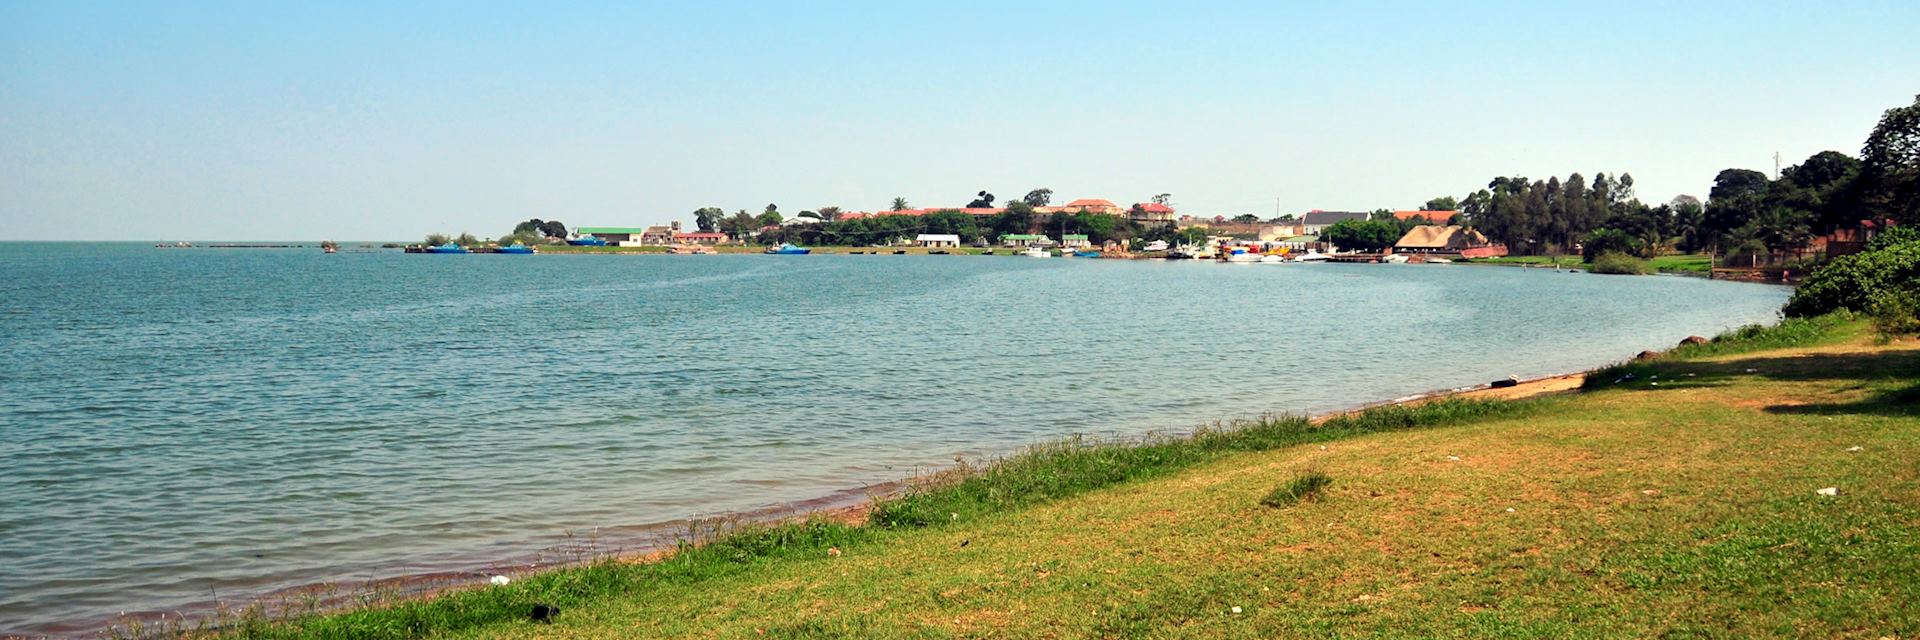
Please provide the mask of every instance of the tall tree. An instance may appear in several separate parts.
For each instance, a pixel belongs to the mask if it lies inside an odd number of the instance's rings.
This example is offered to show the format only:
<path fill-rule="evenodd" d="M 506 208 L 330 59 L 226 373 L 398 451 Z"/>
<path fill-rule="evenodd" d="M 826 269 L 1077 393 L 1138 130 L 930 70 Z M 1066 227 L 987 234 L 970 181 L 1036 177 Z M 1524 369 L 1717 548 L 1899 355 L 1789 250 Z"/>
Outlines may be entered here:
<path fill-rule="evenodd" d="M 821 208 L 816 212 L 818 218 L 824 222 L 832 222 L 838 220 L 842 211 L 840 207 L 834 206 L 826 206 Z"/>
<path fill-rule="evenodd" d="M 1453 211 L 1459 209 L 1459 202 L 1452 196 L 1443 196 L 1427 200 L 1422 206 L 1422 210 L 1435 211 Z"/>
<path fill-rule="evenodd" d="M 696 227 L 700 232 L 709 233 L 715 232 L 718 224 L 725 215 L 724 211 L 717 207 L 701 207 L 694 212 Z"/>
<path fill-rule="evenodd" d="M 1727 249 L 1722 241 L 1727 234 L 1744 226 L 1761 212 L 1771 182 L 1766 175 L 1757 171 L 1742 169 L 1725 169 L 1716 176 L 1714 185 L 1710 191 L 1705 213 L 1705 231 L 1708 242 L 1723 249 Z"/>
<path fill-rule="evenodd" d="M 1031 207 L 1041 207 L 1046 206 L 1050 203 L 1053 192 L 1050 188 L 1039 188 L 1030 191 L 1022 197 L 1021 201 L 1025 204 Z"/>
<path fill-rule="evenodd" d="M 1853 226 L 1861 219 L 1859 186 L 1860 161 L 1837 151 L 1823 151 L 1809 157 L 1805 162 L 1784 169 L 1780 178 L 1772 183 L 1768 196 L 1769 206 L 1783 206 L 1810 214 L 1809 224 L 1816 230 L 1823 233 L 1834 229 Z"/>
<path fill-rule="evenodd" d="M 910 208 L 910 205 L 908 201 L 905 197 L 896 197 L 891 200 L 890 210 L 895 211 L 902 211 Z"/>
<path fill-rule="evenodd" d="M 1171 193 L 1161 193 L 1152 197 L 1151 201 L 1155 204 L 1163 205 L 1164 206 L 1169 204 L 1171 200 Z"/>
<path fill-rule="evenodd" d="M 1920 224 L 1920 95 L 1916 95 L 1912 105 L 1887 110 L 1866 141 L 1862 153 L 1862 199 L 1870 215 L 1883 219 L 1891 219 L 1910 225 Z"/>

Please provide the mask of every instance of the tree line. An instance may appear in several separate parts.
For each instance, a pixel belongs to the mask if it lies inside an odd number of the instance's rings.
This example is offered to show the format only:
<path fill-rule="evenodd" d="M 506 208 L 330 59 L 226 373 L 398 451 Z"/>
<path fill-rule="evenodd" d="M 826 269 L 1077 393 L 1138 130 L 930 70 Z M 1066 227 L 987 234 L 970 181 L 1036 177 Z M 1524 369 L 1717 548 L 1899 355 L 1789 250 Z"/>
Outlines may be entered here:
<path fill-rule="evenodd" d="M 1887 110 L 1867 140 L 1858 159 L 1838 151 L 1822 151 L 1770 178 L 1759 171 L 1731 168 L 1718 172 L 1706 202 L 1685 194 L 1658 205 L 1647 205 L 1635 197 L 1633 176 L 1596 174 L 1590 181 L 1580 174 L 1531 181 L 1521 176 L 1499 177 L 1457 202 L 1463 221 L 1516 253 L 1547 254 L 1566 252 L 1578 244 L 1588 256 L 1611 251 L 1646 257 L 1665 251 L 1747 254 L 1789 251 L 1803 246 L 1812 237 L 1859 226 L 1862 221 L 1920 224 L 1920 95 L 1912 105 Z M 1430 200 L 1426 208 L 1439 209 L 1453 198 Z"/>
<path fill-rule="evenodd" d="M 928 212 L 923 215 L 890 214 L 883 212 L 857 218 L 841 218 L 841 208 L 832 206 L 798 212 L 797 216 L 809 223 L 780 226 L 785 219 L 775 204 L 768 204 L 759 215 L 740 210 L 729 216 L 719 207 L 703 207 L 693 212 L 695 224 L 703 232 L 722 232 L 739 241 L 754 236 L 762 243 L 845 245 L 887 244 L 925 234 L 949 234 L 958 236 L 963 244 L 993 244 L 1006 235 L 1040 233 L 1052 235 L 1083 234 L 1096 244 L 1137 239 L 1145 241 L 1196 242 L 1204 240 L 1203 230 L 1178 231 L 1170 225 L 1141 224 L 1126 217 L 1080 211 L 1043 214 L 1036 209 L 1050 205 L 1053 193 L 1050 188 L 1038 188 L 1005 203 L 1002 211 L 988 217 L 967 213 L 961 208 L 992 208 L 997 197 L 982 189 L 966 206 Z M 905 197 L 895 197 L 885 211 L 902 211 L 913 208 Z M 1172 195 L 1163 193 L 1153 197 L 1151 201 L 1166 205 Z"/>

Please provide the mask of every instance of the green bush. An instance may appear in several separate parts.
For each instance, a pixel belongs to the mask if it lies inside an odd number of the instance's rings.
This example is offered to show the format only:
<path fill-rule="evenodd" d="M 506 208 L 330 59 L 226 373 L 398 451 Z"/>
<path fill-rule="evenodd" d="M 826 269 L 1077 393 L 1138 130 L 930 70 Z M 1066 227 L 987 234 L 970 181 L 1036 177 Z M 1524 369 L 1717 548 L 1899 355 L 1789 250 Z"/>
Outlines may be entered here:
<path fill-rule="evenodd" d="M 1866 245 L 1866 251 L 1875 251 L 1898 245 L 1911 243 L 1920 242 L 1920 229 L 1912 226 L 1901 226 L 1889 228 L 1876 234 Z"/>
<path fill-rule="evenodd" d="M 1867 314 L 1871 319 L 1876 330 L 1883 339 L 1898 335 L 1920 334 L 1920 288 L 1904 288 L 1882 293 L 1869 299 Z"/>
<path fill-rule="evenodd" d="M 1842 257 L 1815 269 L 1798 288 L 1783 310 L 1788 317 L 1809 317 L 1844 309 L 1866 313 L 1878 300 L 1911 297 L 1913 292 L 1920 291 L 1920 241 L 1890 245 L 1880 249 Z"/>
<path fill-rule="evenodd" d="M 1650 251 L 1643 241 L 1622 230 L 1609 228 L 1602 228 L 1589 233 L 1582 241 L 1583 261 L 1596 262 L 1598 258 L 1607 254 L 1614 253 L 1645 258 L 1650 256 Z"/>
<path fill-rule="evenodd" d="M 1608 274 L 1644 275 L 1654 273 L 1651 262 L 1622 253 L 1609 252 L 1600 254 L 1594 259 L 1589 269 L 1593 273 Z"/>

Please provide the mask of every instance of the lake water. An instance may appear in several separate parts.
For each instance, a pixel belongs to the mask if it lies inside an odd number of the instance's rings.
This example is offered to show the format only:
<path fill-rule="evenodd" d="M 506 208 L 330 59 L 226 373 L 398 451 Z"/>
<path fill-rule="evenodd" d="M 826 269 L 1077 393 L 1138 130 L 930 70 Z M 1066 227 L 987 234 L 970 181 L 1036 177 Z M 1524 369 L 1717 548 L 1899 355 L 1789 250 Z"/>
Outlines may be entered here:
<path fill-rule="evenodd" d="M 73 631 L 67 623 L 324 581 L 349 582 L 528 556 L 574 533 L 779 505 L 900 478 L 913 471 L 1074 434 L 1129 435 L 1266 412 L 1318 412 L 1515 375 L 1538 376 L 1588 368 L 1744 323 L 1772 321 L 1787 289 L 1680 277 L 1620 277 L 1462 265 L 1280 265 L 940 256 L 448 256 L 249 249 L 163 249 L 131 244 L 0 244 L 0 544 L 0 633 Z"/>

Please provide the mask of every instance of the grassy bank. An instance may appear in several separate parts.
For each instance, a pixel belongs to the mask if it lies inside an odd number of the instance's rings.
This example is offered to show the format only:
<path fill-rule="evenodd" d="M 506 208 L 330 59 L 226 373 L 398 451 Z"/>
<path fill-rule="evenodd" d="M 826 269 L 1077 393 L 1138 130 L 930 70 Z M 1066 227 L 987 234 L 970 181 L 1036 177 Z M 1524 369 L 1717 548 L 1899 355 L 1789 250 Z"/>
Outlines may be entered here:
<path fill-rule="evenodd" d="M 1000 463 L 927 478 L 904 497 L 874 505 L 865 527 L 826 520 L 737 530 L 651 565 L 609 562 L 390 608 L 278 623 L 256 620 L 232 635 L 328 638 L 435 637 L 1266 637 L 1339 633 L 1391 636 L 1909 636 L 1919 631 L 1920 505 L 1920 345 L 1874 346 L 1855 320 L 1837 317 L 1741 332 L 1642 364 L 1636 379 L 1573 395 L 1514 402 L 1454 400 L 1374 409 L 1321 422 L 1281 417 L 1134 443 L 1073 441 L 1042 447 Z M 551 626 L 524 619 L 534 603 L 558 604 L 564 611 Z"/>
<path fill-rule="evenodd" d="M 1664 273 L 1706 274 L 1712 270 L 1712 257 L 1700 254 L 1657 256 L 1649 261 L 1654 270 Z M 1469 263 L 1538 267 L 1552 267 L 1556 262 L 1556 258 L 1547 256 L 1501 256 L 1503 257 L 1471 259 Z M 1569 268 L 1591 270 L 1592 265 L 1583 261 L 1579 256 L 1562 256 L 1557 258 L 1558 265 L 1562 268 Z"/>

